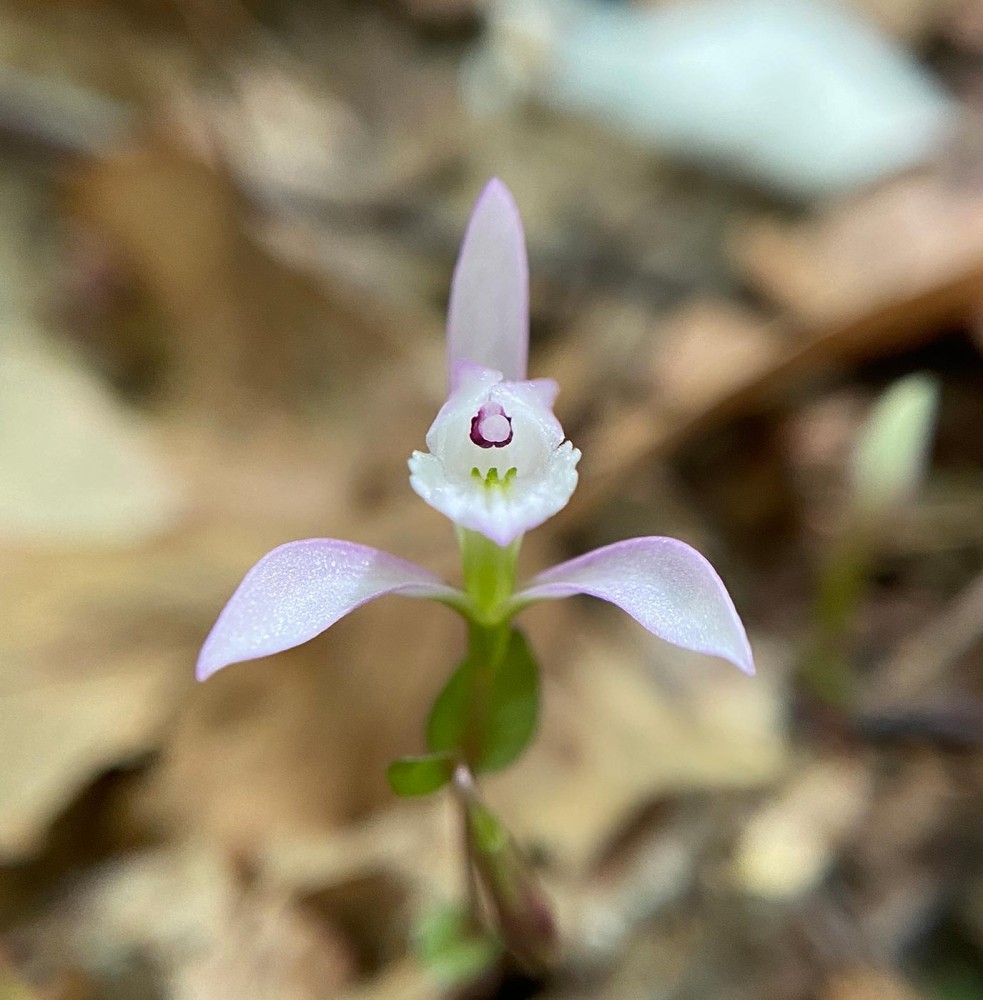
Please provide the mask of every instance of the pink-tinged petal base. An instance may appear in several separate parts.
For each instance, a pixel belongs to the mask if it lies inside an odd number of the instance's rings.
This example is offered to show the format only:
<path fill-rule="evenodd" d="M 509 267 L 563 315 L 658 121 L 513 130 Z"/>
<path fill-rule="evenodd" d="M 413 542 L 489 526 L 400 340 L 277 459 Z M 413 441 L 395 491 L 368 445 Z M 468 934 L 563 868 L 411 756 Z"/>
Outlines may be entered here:
<path fill-rule="evenodd" d="M 673 538 L 645 537 L 615 543 L 554 567 L 534 578 L 515 598 L 522 603 L 583 593 L 603 599 L 620 607 L 654 634 L 678 646 L 727 659 L 749 675 L 754 673 L 753 659 L 746 633 L 726 588 L 709 562 L 691 546 Z"/>
<path fill-rule="evenodd" d="M 468 361 L 502 373 L 507 381 L 523 381 L 526 376 L 529 330 L 528 267 L 522 223 L 512 195 L 500 180 L 494 178 L 484 188 L 473 208 L 452 279 L 448 317 L 447 344 L 448 373 L 452 389 L 456 384 L 456 367 L 459 362 Z"/>
<path fill-rule="evenodd" d="M 306 642 L 361 605 L 385 594 L 400 593 L 408 596 L 455 600 L 463 595 L 430 572 L 411 563 L 371 547 L 332 539 L 310 539 L 286 543 L 269 552 L 249 571 L 221 613 L 204 644 L 197 663 L 197 678 L 203 681 L 226 665 L 278 653 Z"/>

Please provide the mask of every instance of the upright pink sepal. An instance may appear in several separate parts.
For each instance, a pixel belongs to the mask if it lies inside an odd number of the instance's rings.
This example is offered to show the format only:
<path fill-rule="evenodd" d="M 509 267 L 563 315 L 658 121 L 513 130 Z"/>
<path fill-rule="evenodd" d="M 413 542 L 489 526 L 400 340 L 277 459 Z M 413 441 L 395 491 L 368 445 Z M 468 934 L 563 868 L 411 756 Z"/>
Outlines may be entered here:
<path fill-rule="evenodd" d="M 522 602 L 565 597 L 581 593 L 591 595 L 615 604 L 656 635 L 680 647 L 725 658 L 750 675 L 755 671 L 747 635 L 727 590 L 712 566 L 699 552 L 680 540 L 662 537 L 643 537 L 612 544 L 551 568 L 533 579 L 515 598 Z"/>
<path fill-rule="evenodd" d="M 409 596 L 442 599 L 460 597 L 460 593 L 427 570 L 382 551 L 362 545 L 331 539 L 310 539 L 286 543 L 266 554 L 246 575 L 220 615 L 205 642 L 197 662 L 197 679 L 204 680 L 226 665 L 278 653 L 308 641 L 363 604 L 385 594 L 400 593 Z"/>
<path fill-rule="evenodd" d="M 511 194 L 502 181 L 493 178 L 484 188 L 473 208 L 452 279 L 448 317 L 447 348 L 448 373 L 451 387 L 455 386 L 455 366 L 462 361 L 468 361 L 502 373 L 506 381 L 523 381 L 526 376 L 529 330 L 528 267 L 523 229 L 517 207 Z"/>

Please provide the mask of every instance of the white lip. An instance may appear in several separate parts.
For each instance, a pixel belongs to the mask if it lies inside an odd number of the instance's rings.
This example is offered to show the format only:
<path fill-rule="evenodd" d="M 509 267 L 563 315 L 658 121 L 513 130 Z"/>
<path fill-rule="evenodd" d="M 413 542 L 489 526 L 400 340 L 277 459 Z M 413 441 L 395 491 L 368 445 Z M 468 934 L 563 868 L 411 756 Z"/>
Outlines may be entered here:
<path fill-rule="evenodd" d="M 565 437 L 551 409 L 556 385 L 545 381 L 505 382 L 500 373 L 471 364 L 460 375 L 457 386 L 434 420 L 426 439 L 429 453 L 415 452 L 409 462 L 412 488 L 428 503 L 462 526 L 482 533 L 500 545 L 508 545 L 523 532 L 543 522 L 565 506 L 577 484 L 576 465 L 581 455 Z M 470 425 L 483 406 L 501 408 L 511 421 L 512 439 L 503 446 L 482 447 L 472 441 Z"/>

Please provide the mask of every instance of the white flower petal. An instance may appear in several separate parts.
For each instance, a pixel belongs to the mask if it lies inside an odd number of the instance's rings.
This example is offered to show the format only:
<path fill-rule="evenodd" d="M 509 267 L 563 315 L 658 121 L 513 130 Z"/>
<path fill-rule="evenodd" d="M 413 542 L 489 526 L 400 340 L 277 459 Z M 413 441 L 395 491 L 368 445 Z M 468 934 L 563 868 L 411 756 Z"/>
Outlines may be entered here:
<path fill-rule="evenodd" d="M 202 647 L 197 666 L 198 680 L 203 680 L 229 664 L 271 655 L 306 642 L 361 605 L 388 593 L 450 601 L 462 595 L 431 572 L 388 553 L 359 544 L 333 539 L 316 538 L 286 543 L 266 554 L 246 575 L 220 615 Z"/>
<path fill-rule="evenodd" d="M 519 603 L 588 594 L 618 605 L 653 634 L 683 648 L 723 657 L 747 673 L 754 674 L 753 658 L 746 633 L 728 592 L 713 567 L 699 552 L 680 540 L 662 537 L 642 537 L 619 542 L 593 551 L 542 572 L 515 596 Z"/>
<path fill-rule="evenodd" d="M 434 420 L 426 439 L 430 454 L 415 452 L 409 462 L 412 488 L 427 502 L 461 526 L 481 533 L 503 547 L 565 507 L 577 483 L 576 466 L 581 454 L 565 437 L 550 407 L 557 389 L 553 381 L 505 382 L 499 372 L 464 363 L 456 368 L 457 386 Z M 501 412 L 512 428 L 506 443 L 474 440 L 474 421 L 487 411 Z"/>
<path fill-rule="evenodd" d="M 440 461 L 432 454 L 415 452 L 409 462 L 413 489 L 427 502 L 461 527 L 480 532 L 501 547 L 508 546 L 520 535 L 544 522 L 566 505 L 577 483 L 576 465 L 582 455 L 568 440 L 553 452 L 542 475 L 526 482 L 517 478 L 504 486 L 488 485 L 476 478 L 465 480 L 448 474 Z"/>

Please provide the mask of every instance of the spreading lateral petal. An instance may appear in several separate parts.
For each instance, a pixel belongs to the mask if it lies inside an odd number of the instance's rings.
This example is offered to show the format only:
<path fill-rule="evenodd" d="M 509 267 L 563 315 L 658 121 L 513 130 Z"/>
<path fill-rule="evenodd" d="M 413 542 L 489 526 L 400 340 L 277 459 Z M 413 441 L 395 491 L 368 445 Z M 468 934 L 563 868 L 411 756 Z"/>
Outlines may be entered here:
<path fill-rule="evenodd" d="M 523 604 L 542 599 L 560 598 L 582 593 L 608 601 L 624 610 L 652 633 L 682 648 L 725 658 L 750 675 L 754 673 L 753 659 L 746 633 L 727 590 L 712 566 L 699 552 L 680 540 L 662 537 L 643 537 L 612 544 L 551 568 L 534 578 L 515 598 Z"/>
<path fill-rule="evenodd" d="M 361 605 L 386 594 L 399 593 L 409 596 L 456 601 L 462 594 L 429 571 L 377 549 L 345 541 L 315 538 L 287 543 L 270 551 L 248 572 L 221 613 L 204 644 L 197 663 L 197 679 L 204 680 L 226 665 L 278 653 L 306 642 Z"/>

